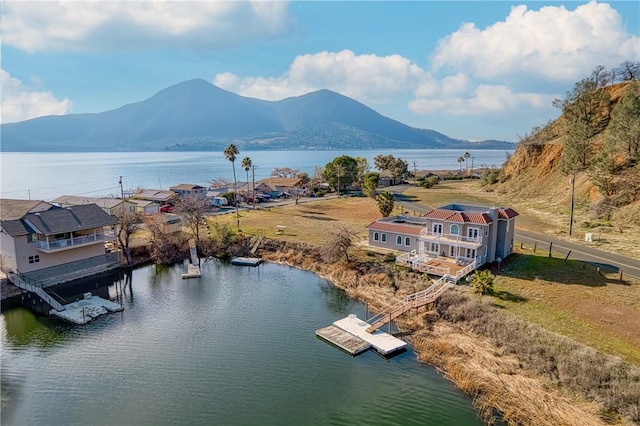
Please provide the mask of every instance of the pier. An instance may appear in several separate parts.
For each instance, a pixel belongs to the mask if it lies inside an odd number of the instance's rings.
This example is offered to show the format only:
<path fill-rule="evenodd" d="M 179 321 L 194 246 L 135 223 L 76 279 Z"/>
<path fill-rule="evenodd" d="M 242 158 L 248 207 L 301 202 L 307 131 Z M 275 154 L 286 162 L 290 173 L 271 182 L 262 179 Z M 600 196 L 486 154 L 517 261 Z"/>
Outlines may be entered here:
<path fill-rule="evenodd" d="M 191 242 L 190 247 L 190 261 L 187 266 L 187 272 L 182 274 L 182 278 L 185 279 L 193 278 L 197 278 L 201 277 L 201 272 L 199 264 L 199 259 L 197 253 L 197 249 L 195 245 L 195 242 Z"/>
<path fill-rule="evenodd" d="M 393 354 L 405 348 L 407 343 L 387 333 L 376 331 L 372 333 L 366 332 L 370 324 L 360 319 L 355 314 L 351 314 L 343 319 L 336 321 L 330 326 L 317 330 L 316 335 L 336 346 L 355 356 L 356 355 L 372 348 L 381 355 L 388 356 Z"/>

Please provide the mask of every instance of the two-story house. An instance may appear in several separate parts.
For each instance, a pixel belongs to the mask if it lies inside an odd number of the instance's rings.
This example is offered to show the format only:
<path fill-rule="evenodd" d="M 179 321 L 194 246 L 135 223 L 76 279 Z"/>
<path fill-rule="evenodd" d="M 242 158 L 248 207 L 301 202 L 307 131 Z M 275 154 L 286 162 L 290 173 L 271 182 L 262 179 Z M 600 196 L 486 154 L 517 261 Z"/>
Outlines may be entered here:
<path fill-rule="evenodd" d="M 83 271 L 98 271 L 117 266 L 117 253 L 106 253 L 105 243 L 113 238 L 108 231 L 117 223 L 117 219 L 95 204 L 80 205 L 64 208 L 40 201 L 2 199 L 0 203 L 0 245 L 3 269 L 9 272 L 22 274 L 30 279 L 39 280 L 45 279 L 50 280 L 58 276 L 82 276 Z"/>
<path fill-rule="evenodd" d="M 419 217 L 397 216 L 380 219 L 368 225 L 369 235 L 369 245 L 407 252 L 397 257 L 396 263 L 438 275 L 443 275 L 446 270 L 451 271 L 472 265 L 472 270 L 485 263 L 490 263 L 504 258 L 513 252 L 513 246 L 515 222 L 518 213 L 510 208 L 450 204 L 432 210 Z"/>

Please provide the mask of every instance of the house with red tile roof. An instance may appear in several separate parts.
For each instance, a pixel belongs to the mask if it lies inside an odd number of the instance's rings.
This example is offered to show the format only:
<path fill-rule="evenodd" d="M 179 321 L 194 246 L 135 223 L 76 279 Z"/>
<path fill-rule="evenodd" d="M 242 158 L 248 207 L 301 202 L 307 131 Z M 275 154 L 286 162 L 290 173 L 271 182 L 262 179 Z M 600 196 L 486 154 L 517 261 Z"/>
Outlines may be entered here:
<path fill-rule="evenodd" d="M 369 245 L 405 252 L 396 258 L 396 263 L 437 275 L 451 274 L 455 271 L 466 268 L 467 273 L 483 264 L 505 258 L 513 252 L 515 219 L 519 214 L 511 208 L 478 206 L 457 204 L 450 204 L 430 210 L 420 217 L 397 216 L 380 219 L 367 226 L 369 233 Z"/>

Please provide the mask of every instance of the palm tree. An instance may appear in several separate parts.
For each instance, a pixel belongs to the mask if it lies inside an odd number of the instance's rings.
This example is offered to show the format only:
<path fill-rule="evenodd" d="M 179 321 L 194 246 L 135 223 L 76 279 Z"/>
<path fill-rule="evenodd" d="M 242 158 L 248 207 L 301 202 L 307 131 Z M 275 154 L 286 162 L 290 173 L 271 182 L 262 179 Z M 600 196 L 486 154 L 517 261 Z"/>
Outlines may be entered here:
<path fill-rule="evenodd" d="M 224 154 L 227 160 L 233 163 L 232 164 L 234 183 L 234 202 L 236 210 L 236 216 L 238 232 L 240 230 L 239 223 L 239 216 L 237 194 L 236 187 L 237 185 L 235 169 L 235 163 L 236 157 L 239 153 L 238 148 L 234 144 L 230 144 L 224 151 Z"/>
<path fill-rule="evenodd" d="M 465 152 L 463 156 L 465 160 L 467 173 L 468 173 L 468 158 L 472 157 L 471 156 L 469 152 Z"/>
<path fill-rule="evenodd" d="M 459 164 L 459 169 L 461 172 L 461 163 L 464 162 L 465 162 L 465 158 L 463 156 L 459 156 L 461 157 L 458 157 L 457 161 Z"/>
<path fill-rule="evenodd" d="M 252 161 L 249 156 L 245 157 L 244 157 L 241 163 L 241 167 L 245 169 L 246 175 L 247 181 L 246 179 L 247 185 L 248 188 L 249 184 L 248 171 L 252 168 L 253 164 L 252 165 Z M 253 186 L 252 188 L 252 198 L 255 198 L 255 195 L 253 191 Z"/>

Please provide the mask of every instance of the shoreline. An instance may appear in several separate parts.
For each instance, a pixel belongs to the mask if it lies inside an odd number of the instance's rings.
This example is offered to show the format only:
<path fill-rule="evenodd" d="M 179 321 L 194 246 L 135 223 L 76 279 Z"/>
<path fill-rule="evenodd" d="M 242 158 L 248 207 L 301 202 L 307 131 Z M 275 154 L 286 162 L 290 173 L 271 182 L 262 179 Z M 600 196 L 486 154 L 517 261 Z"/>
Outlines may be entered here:
<path fill-rule="evenodd" d="M 621 417 L 604 421 L 598 405 L 567 389 L 559 388 L 551 381 L 528 368 L 513 354 L 506 353 L 486 338 L 440 317 L 437 311 L 419 308 L 393 320 L 412 346 L 419 360 L 436 368 L 440 373 L 473 399 L 473 403 L 483 421 L 490 425 L 497 420 L 512 424 L 556 425 L 560 424 L 580 426 L 585 425 L 627 424 Z M 343 290 L 348 296 L 366 303 L 375 311 L 380 311 L 398 295 L 379 273 L 372 274 L 351 269 L 343 262 L 332 264 L 318 262 L 317 258 L 299 247 L 275 243 L 280 246 L 278 250 L 266 252 L 261 249 L 261 256 L 266 261 L 309 271 L 325 279 L 335 287 Z M 465 296 L 464 291 L 457 287 L 446 292 Z"/>

